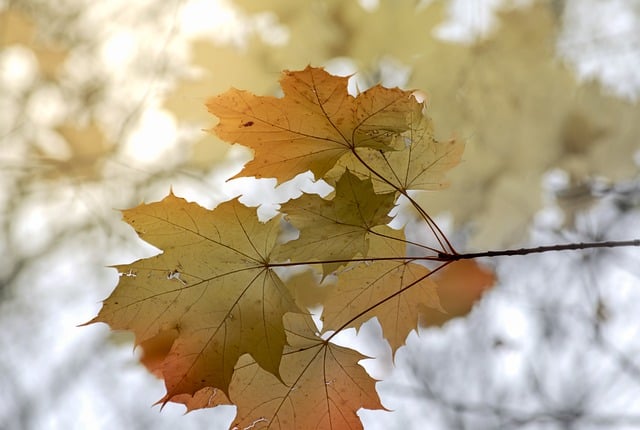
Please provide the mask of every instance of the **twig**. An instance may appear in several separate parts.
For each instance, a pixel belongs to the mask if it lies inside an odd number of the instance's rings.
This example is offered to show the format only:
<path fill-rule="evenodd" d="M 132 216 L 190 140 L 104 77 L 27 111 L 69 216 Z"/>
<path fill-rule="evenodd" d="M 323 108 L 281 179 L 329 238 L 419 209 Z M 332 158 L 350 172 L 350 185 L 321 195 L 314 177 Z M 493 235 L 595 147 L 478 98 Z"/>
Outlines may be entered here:
<path fill-rule="evenodd" d="M 640 239 L 634 239 L 636 240 L 620 241 L 592 242 L 566 244 L 543 246 L 529 248 L 511 249 L 495 251 L 486 251 L 471 253 L 455 254 L 451 254 L 440 252 L 437 258 L 441 261 L 454 261 L 466 259 L 473 259 L 481 257 L 490 257 L 507 256 L 524 255 L 554 251 L 575 250 L 602 248 L 628 247 L 632 246 L 636 247 L 640 246 Z"/>

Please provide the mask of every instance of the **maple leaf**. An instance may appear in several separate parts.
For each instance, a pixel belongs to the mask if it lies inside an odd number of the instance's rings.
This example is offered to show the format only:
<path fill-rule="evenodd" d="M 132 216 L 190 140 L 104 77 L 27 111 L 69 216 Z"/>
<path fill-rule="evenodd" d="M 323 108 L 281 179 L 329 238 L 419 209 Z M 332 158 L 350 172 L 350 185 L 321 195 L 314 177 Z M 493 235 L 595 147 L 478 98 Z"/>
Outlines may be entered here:
<path fill-rule="evenodd" d="M 337 285 L 328 287 L 322 315 L 324 331 L 339 330 L 349 327 L 359 328 L 365 322 L 375 316 L 381 325 L 384 337 L 388 340 L 393 352 L 403 345 L 410 331 L 417 328 L 423 307 L 445 312 L 440 305 L 436 285 L 430 277 L 431 271 L 425 267 L 402 258 L 395 260 L 374 261 L 369 263 L 361 263 L 339 274 Z M 371 257 L 388 257 L 405 255 L 406 244 L 402 233 L 384 226 L 375 229 L 371 241 Z"/>
<path fill-rule="evenodd" d="M 154 338 L 164 351 L 171 344 L 169 352 L 162 362 L 153 364 L 154 369 L 164 377 L 167 388 L 167 399 L 178 393 L 193 393 L 206 386 L 216 387 L 226 392 L 237 360 L 245 353 L 249 353 L 261 367 L 277 376 L 286 339 L 282 318 L 286 312 L 299 311 L 285 286 L 267 265 L 279 231 L 279 221 L 274 219 L 265 224 L 260 223 L 254 211 L 233 200 L 222 204 L 210 211 L 171 194 L 160 202 L 142 205 L 124 212 L 124 219 L 134 227 L 142 239 L 163 250 L 162 254 L 117 267 L 121 275 L 119 284 L 110 297 L 106 299 L 100 312 L 91 322 L 106 321 L 112 328 L 134 331 L 138 345 Z"/>
<path fill-rule="evenodd" d="M 336 183 L 335 196 L 330 201 L 315 195 L 306 194 L 283 205 L 280 210 L 286 214 L 286 219 L 300 231 L 300 237 L 283 246 L 278 255 L 284 259 L 289 258 L 295 262 L 315 260 L 326 261 L 323 265 L 324 276 L 334 271 L 358 253 L 366 257 L 368 250 L 368 236 L 372 227 L 389 223 L 391 218 L 387 215 L 394 205 L 395 193 L 375 194 L 370 180 L 361 180 L 347 170 Z"/>
<path fill-rule="evenodd" d="M 291 276 L 286 280 L 285 284 L 289 290 L 295 301 L 301 309 L 307 309 L 318 306 L 324 302 L 326 295 L 326 288 L 320 284 L 316 271 L 309 267 L 307 270 L 295 274 Z"/>
<path fill-rule="evenodd" d="M 384 409 L 375 391 L 375 382 L 357 362 L 367 357 L 353 350 L 324 341 L 315 334 L 315 325 L 307 314 L 288 314 L 285 318 L 288 328 L 288 343 L 283 354 L 281 376 L 284 383 L 262 368 L 248 355 L 243 356 L 238 363 L 230 388 L 229 396 L 238 407 L 237 417 L 231 428 L 270 429 L 363 429 L 356 412 L 359 408 Z M 227 398 L 211 389 L 205 389 L 193 396 L 180 396 L 172 400 L 186 404 L 189 410 L 226 404 Z"/>
<path fill-rule="evenodd" d="M 248 146 L 254 151 L 255 158 L 245 166 L 241 176 L 274 177 L 282 182 L 310 169 L 318 179 L 332 168 L 341 156 L 357 148 L 394 149 L 391 145 L 394 137 L 409 128 L 408 120 L 422 111 L 422 105 L 412 96 L 412 92 L 378 85 L 354 97 L 347 93 L 348 77 L 332 76 L 322 69 L 309 67 L 301 71 L 285 71 L 280 83 L 285 97 L 257 96 L 245 91 L 233 89 L 210 100 L 207 104 L 209 111 L 221 120 L 214 130 L 219 137 L 227 141 Z"/>
<path fill-rule="evenodd" d="M 472 260 L 460 260 L 448 264 L 433 274 L 432 279 L 436 285 L 436 291 L 441 308 L 431 307 L 421 305 L 422 318 L 419 323 L 424 326 L 439 326 L 454 318 L 468 314 L 473 306 L 488 289 L 493 286 L 496 280 L 493 273 Z"/>
<path fill-rule="evenodd" d="M 410 119 L 408 130 L 394 138 L 401 144 L 402 150 L 384 152 L 366 148 L 357 149 L 340 160 L 334 171 L 329 173 L 329 178 L 335 175 L 335 171 L 340 172 L 344 169 L 349 169 L 359 176 L 373 179 L 376 192 L 394 190 L 436 190 L 444 188 L 449 184 L 444 175 L 459 163 L 464 149 L 464 143 L 454 139 L 446 142 L 440 142 L 434 137 L 431 119 L 421 113 L 417 116 Z"/>

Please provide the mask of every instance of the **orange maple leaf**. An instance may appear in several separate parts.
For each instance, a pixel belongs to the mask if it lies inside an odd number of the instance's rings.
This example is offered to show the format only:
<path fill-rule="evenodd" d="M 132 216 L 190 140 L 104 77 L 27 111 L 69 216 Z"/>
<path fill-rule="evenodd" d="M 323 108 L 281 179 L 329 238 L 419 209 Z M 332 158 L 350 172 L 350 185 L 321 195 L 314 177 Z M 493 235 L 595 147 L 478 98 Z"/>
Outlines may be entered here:
<path fill-rule="evenodd" d="M 380 150 L 391 150 L 393 138 L 409 128 L 408 122 L 412 115 L 420 115 L 423 106 L 412 96 L 412 92 L 378 85 L 353 97 L 347 93 L 348 77 L 336 77 L 319 68 L 308 67 L 301 71 L 285 71 L 281 83 L 284 97 L 257 96 L 245 91 L 233 89 L 209 100 L 207 104 L 209 111 L 219 118 L 220 122 L 213 131 L 221 138 L 229 142 L 238 143 L 252 148 L 256 157 L 246 165 L 241 176 L 273 177 L 283 182 L 310 169 L 318 179 L 332 168 L 341 156 L 357 148 L 372 148 Z"/>
<path fill-rule="evenodd" d="M 238 363 L 230 387 L 230 398 L 238 409 L 236 420 L 232 423 L 231 428 L 274 429 L 304 429 L 311 428 L 320 430 L 353 429 L 363 429 L 356 412 L 359 408 L 383 409 L 374 387 L 375 382 L 358 363 L 366 357 L 356 351 L 327 342 L 317 336 L 314 323 L 307 314 L 288 314 L 285 318 L 286 325 L 293 328 L 287 332 L 288 345 L 285 349 L 282 360 L 282 381 L 263 369 L 248 355 L 243 356 Z M 172 401 L 184 403 L 189 410 L 229 404 L 229 400 L 224 394 L 212 388 L 205 388 L 192 396 L 184 395 L 175 396 Z"/>

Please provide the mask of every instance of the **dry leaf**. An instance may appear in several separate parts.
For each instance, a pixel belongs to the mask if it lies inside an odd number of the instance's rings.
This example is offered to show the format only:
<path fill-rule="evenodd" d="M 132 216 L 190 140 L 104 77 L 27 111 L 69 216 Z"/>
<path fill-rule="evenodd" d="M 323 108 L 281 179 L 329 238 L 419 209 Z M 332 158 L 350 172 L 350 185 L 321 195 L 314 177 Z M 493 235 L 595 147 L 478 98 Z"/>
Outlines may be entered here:
<path fill-rule="evenodd" d="M 105 321 L 114 329 L 124 329 L 134 331 L 138 345 L 162 335 L 165 340 L 167 331 L 178 334 L 161 366 L 153 365 L 164 377 L 167 388 L 167 400 L 177 394 L 192 394 L 204 387 L 215 387 L 227 392 L 233 371 L 239 357 L 249 352 L 259 364 L 273 374 L 278 376 L 285 339 L 282 317 L 287 312 L 298 311 L 288 291 L 276 274 L 267 265 L 279 231 L 277 218 L 261 225 L 254 210 L 245 207 L 235 200 L 222 204 L 212 211 L 171 195 L 160 202 L 144 205 L 125 211 L 125 220 L 134 227 L 142 239 L 163 250 L 158 256 L 117 267 L 122 276 L 117 288 L 105 302 L 99 314 L 92 322 Z"/>
<path fill-rule="evenodd" d="M 347 93 L 347 77 L 335 77 L 318 68 L 308 67 L 302 71 L 285 73 L 281 81 L 284 97 L 257 96 L 245 91 L 233 89 L 210 100 L 207 105 L 210 111 L 220 119 L 220 123 L 215 127 L 214 132 L 225 141 L 249 146 L 255 152 L 255 159 L 248 163 L 242 173 L 243 176 L 274 177 L 282 182 L 310 169 L 319 178 L 332 168 L 341 156 L 357 148 L 372 148 L 391 151 L 393 138 L 408 129 L 408 120 L 419 115 L 422 107 L 412 96 L 410 92 L 376 86 L 354 97 Z"/>

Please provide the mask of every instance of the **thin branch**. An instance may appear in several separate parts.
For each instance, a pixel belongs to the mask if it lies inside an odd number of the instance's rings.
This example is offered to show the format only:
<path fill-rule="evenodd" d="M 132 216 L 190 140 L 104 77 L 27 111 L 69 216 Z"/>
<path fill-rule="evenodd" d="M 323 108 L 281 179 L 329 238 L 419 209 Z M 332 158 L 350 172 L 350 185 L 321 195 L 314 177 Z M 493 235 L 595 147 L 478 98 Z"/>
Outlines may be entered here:
<path fill-rule="evenodd" d="M 286 267 L 308 265 L 316 265 L 330 263 L 350 263 L 361 262 L 370 263 L 378 261 L 403 261 L 407 262 L 416 261 L 431 261 L 448 262 L 485 257 L 514 256 L 557 251 L 605 248 L 634 247 L 640 247 L 640 238 L 635 240 L 621 241 L 592 242 L 574 243 L 514 249 L 486 251 L 472 253 L 452 254 L 441 252 L 433 256 L 397 256 L 356 258 L 323 260 L 288 262 L 270 262 L 266 264 L 269 268 L 278 267 Z M 247 268 L 254 269 L 260 266 Z"/>
<path fill-rule="evenodd" d="M 640 246 L 640 239 L 634 239 L 636 240 L 618 241 L 592 242 L 577 243 L 543 246 L 529 248 L 511 249 L 495 251 L 486 251 L 462 254 L 455 254 L 439 253 L 438 258 L 442 261 L 454 261 L 468 259 L 473 259 L 483 257 L 513 256 L 518 255 L 525 255 L 537 253 L 541 253 L 554 251 L 577 250 L 601 248 L 634 247 Z"/>

